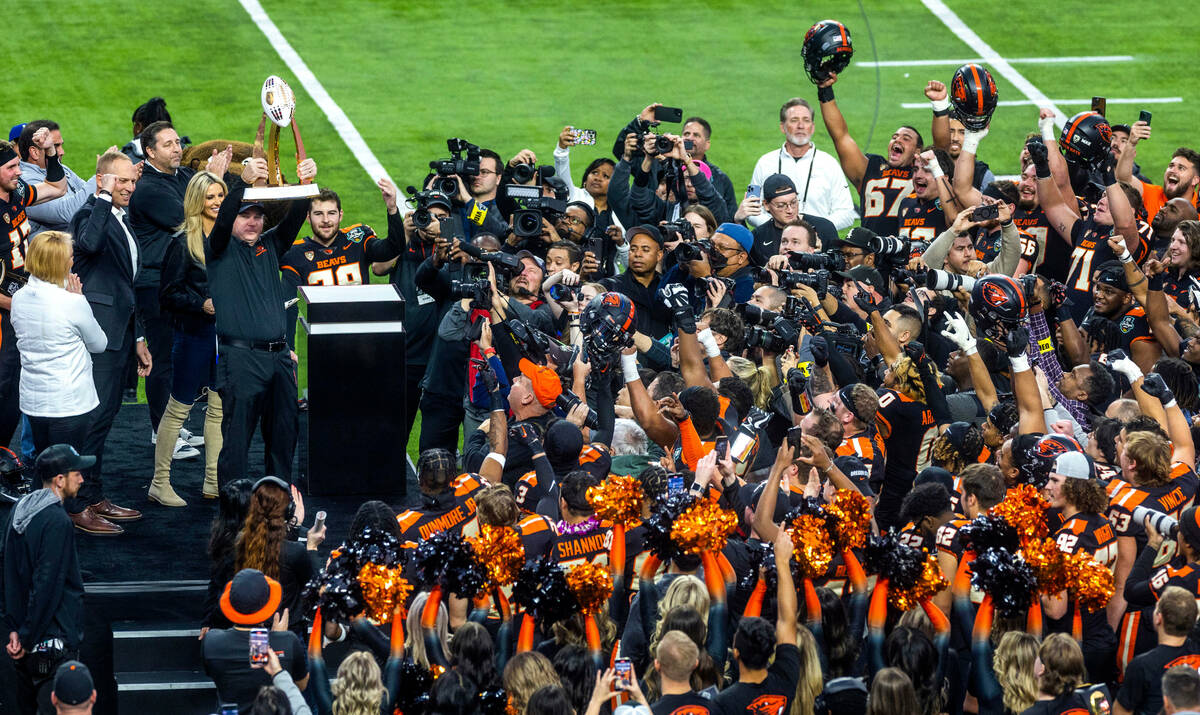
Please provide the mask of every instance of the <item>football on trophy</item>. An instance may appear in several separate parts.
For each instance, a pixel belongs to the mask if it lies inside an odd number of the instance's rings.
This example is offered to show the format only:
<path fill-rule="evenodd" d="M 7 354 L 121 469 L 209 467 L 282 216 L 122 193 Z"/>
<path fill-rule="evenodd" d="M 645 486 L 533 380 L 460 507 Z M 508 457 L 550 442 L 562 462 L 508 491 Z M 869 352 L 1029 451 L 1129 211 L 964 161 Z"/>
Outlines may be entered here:
<path fill-rule="evenodd" d="M 273 123 L 282 128 L 287 126 L 291 123 L 295 108 L 295 96 L 288 84 L 280 77 L 272 75 L 265 80 L 262 87 L 261 95 L 263 110 Z"/>

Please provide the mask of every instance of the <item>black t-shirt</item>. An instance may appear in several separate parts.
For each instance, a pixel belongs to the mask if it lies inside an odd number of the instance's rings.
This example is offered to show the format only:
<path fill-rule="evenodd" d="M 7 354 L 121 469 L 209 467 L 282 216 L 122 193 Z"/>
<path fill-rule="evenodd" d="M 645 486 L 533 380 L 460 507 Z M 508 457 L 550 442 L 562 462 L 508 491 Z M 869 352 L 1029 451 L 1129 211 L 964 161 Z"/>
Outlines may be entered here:
<path fill-rule="evenodd" d="M 651 706 L 651 712 L 655 715 L 706 715 L 720 713 L 713 701 L 694 692 L 684 694 L 664 695 Z"/>
<path fill-rule="evenodd" d="M 1162 677 L 1166 670 L 1177 665 L 1185 665 L 1192 668 L 1200 667 L 1200 649 L 1193 641 L 1189 640 L 1180 646 L 1169 646 L 1159 645 L 1147 652 L 1134 658 L 1125 671 L 1125 678 L 1116 699 L 1121 706 L 1137 715 L 1156 715 L 1163 707 Z"/>
<path fill-rule="evenodd" d="M 793 644 L 781 643 L 776 646 L 774 661 L 768 669 L 766 678 L 760 683 L 754 684 L 741 682 L 735 683 L 717 695 L 715 701 L 724 715 L 740 715 L 747 712 L 756 715 L 782 715 L 788 711 L 795 694 L 799 677 L 800 659 L 799 649 Z"/>
<path fill-rule="evenodd" d="M 1072 691 L 1053 700 L 1047 701 L 1039 701 L 1021 713 L 1021 715 L 1090 715 L 1091 711 L 1088 709 L 1087 702 L 1079 692 Z"/>
<path fill-rule="evenodd" d="M 265 669 L 251 667 L 249 663 L 249 630 L 216 629 L 208 631 L 202 642 L 202 649 L 205 673 L 211 677 L 215 684 L 222 703 L 237 703 L 240 713 L 249 713 L 260 688 L 273 684 Z M 308 675 L 307 660 L 303 644 L 295 633 L 288 631 L 270 631 L 269 643 L 279 659 L 281 667 L 289 673 L 297 683 Z"/>

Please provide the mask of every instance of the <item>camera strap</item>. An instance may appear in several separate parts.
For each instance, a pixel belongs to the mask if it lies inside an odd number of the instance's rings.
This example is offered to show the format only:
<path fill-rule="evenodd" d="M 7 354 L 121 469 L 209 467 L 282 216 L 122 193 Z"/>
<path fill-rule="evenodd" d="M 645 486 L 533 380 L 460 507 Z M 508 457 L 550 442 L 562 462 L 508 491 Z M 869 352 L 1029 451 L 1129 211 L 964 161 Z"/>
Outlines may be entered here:
<path fill-rule="evenodd" d="M 805 186 L 805 190 L 800 202 L 799 212 L 803 214 L 806 207 L 807 197 L 809 190 L 813 168 L 815 164 L 815 156 L 816 148 L 810 143 L 813 153 L 810 159 L 810 164 Z M 787 150 L 781 146 L 780 153 L 777 157 L 777 173 L 782 174 L 782 155 Z"/>

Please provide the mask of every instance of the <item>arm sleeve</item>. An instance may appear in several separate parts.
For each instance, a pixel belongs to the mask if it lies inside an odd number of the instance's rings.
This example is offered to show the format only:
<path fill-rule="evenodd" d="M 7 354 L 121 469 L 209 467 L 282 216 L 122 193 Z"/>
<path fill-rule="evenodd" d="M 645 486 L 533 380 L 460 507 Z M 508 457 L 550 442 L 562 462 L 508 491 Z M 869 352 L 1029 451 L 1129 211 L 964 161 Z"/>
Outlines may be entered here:
<path fill-rule="evenodd" d="M 82 296 L 73 296 L 72 306 L 77 313 L 74 322 L 89 352 L 94 354 L 103 352 L 107 346 L 107 337 L 95 318 L 90 306 Z"/>
<path fill-rule="evenodd" d="M 465 340 L 469 315 L 456 302 L 443 317 L 438 329 L 438 337 L 447 341 Z"/>
<path fill-rule="evenodd" d="M 732 215 L 729 211 L 724 201 L 717 192 L 712 182 L 702 173 L 697 173 L 691 180 L 699 202 L 708 207 L 713 213 L 718 224 L 732 221 Z"/>
<path fill-rule="evenodd" d="M 1060 391 L 1058 385 L 1064 375 L 1054 351 L 1054 344 L 1044 312 L 1036 312 L 1029 315 L 1028 321 L 1030 341 L 1028 351 L 1032 364 L 1041 367 L 1046 376 L 1049 390 L 1054 399 L 1069 412 L 1074 420 L 1082 426 L 1089 424 L 1087 407 L 1082 403 L 1065 397 Z"/>
<path fill-rule="evenodd" d="M 852 194 L 839 165 L 833 157 L 822 152 L 817 154 L 816 160 L 828 156 L 828 161 L 822 160 L 822 166 L 817 167 L 824 175 L 829 177 L 830 185 L 828 200 L 830 215 L 826 217 L 832 222 L 839 231 L 851 226 L 859 219 L 855 210 Z"/>
<path fill-rule="evenodd" d="M 179 239 L 172 239 L 167 245 L 164 255 L 160 283 L 159 298 L 161 306 L 170 312 L 177 313 L 202 313 L 204 298 L 190 288 L 187 281 L 187 263 L 189 259 L 186 255 L 186 250 L 181 244 Z"/>
<path fill-rule="evenodd" d="M 575 194 L 577 189 L 572 180 L 570 173 L 570 150 L 559 147 L 556 143 L 553 153 L 553 163 L 555 170 L 555 176 L 562 179 L 565 183 L 570 193 Z"/>
<path fill-rule="evenodd" d="M 762 186 L 766 178 L 775 172 L 769 170 L 767 163 L 773 154 L 768 154 L 760 158 L 756 163 L 752 172 L 751 178 L 749 184 Z M 758 216 L 748 216 L 746 220 L 752 229 L 757 227 L 765 223 L 771 219 L 770 214 L 764 209 Z"/>
<path fill-rule="evenodd" d="M 665 202 L 657 196 L 654 190 L 650 185 L 651 173 L 638 172 L 634 174 L 634 181 L 629 193 L 630 210 L 635 218 L 634 223 L 654 223 L 665 214 Z"/>
<path fill-rule="evenodd" d="M 1147 608 L 1155 605 L 1157 600 L 1150 584 L 1153 563 L 1157 553 L 1151 548 L 1143 548 L 1130 570 L 1125 583 L 1124 595 L 1130 609 L 1136 609 Z"/>
<path fill-rule="evenodd" d="M 73 229 L 75 233 L 73 245 L 74 252 L 78 255 L 94 255 L 103 251 L 105 246 L 105 224 L 112 207 L 111 201 L 105 197 L 97 197 L 90 214 L 85 217 L 81 215 L 77 216 L 74 222 Z"/>
<path fill-rule="evenodd" d="M 311 715 L 311 711 L 304 699 L 303 695 L 295 684 L 291 676 L 286 669 L 280 671 L 273 677 L 273 682 L 274 686 L 282 691 L 286 694 L 293 715 Z"/>
<path fill-rule="evenodd" d="M 286 302 L 296 296 L 301 283 L 298 272 L 288 266 L 281 271 L 284 298 Z M 290 348 L 294 351 L 299 309 L 299 303 L 293 305 L 286 310 L 286 320 L 285 337 Z"/>
<path fill-rule="evenodd" d="M 206 245 L 206 257 L 208 261 L 221 257 L 227 248 L 232 237 L 232 228 L 240 206 L 246 186 L 242 184 L 233 187 L 223 201 Z"/>
<path fill-rule="evenodd" d="M 956 234 L 952 230 L 948 229 L 938 236 L 928 247 L 923 256 L 923 260 L 928 268 L 936 270 L 942 270 L 945 259 L 952 245 Z"/>
<path fill-rule="evenodd" d="M 162 182 L 150 182 L 139 191 L 134 192 L 130 208 L 131 212 L 137 215 L 138 221 L 145 221 L 161 231 L 172 233 L 176 231 L 184 219 L 183 203 L 168 194 Z"/>
<path fill-rule="evenodd" d="M 451 285 L 450 280 L 445 272 L 434 266 L 432 258 L 427 258 L 417 267 L 414 277 L 415 286 L 438 301 L 444 301 L 449 299 Z M 407 260 L 402 255 L 401 260 Z"/>
<path fill-rule="evenodd" d="M 628 227 L 638 224 L 632 213 L 630 203 L 630 189 L 631 167 L 629 163 L 622 160 L 616 166 L 609 184 L 608 201 L 609 208 L 622 225 Z"/>
<path fill-rule="evenodd" d="M 26 213 L 29 218 L 42 225 L 69 225 L 74 214 L 86 203 L 89 196 L 95 193 L 94 179 L 92 179 L 90 189 L 88 183 L 78 190 L 68 189 L 68 193 L 63 196 L 45 203 L 27 207 Z"/>
<path fill-rule="evenodd" d="M 704 446 L 689 416 L 679 424 L 679 430 L 682 446 L 682 452 L 683 462 L 693 471 L 698 460 L 706 454 Z"/>
<path fill-rule="evenodd" d="M 61 567 L 72 561 L 73 541 L 65 537 L 67 527 L 56 530 L 46 529 L 44 524 L 34 551 L 41 557 L 36 561 L 30 582 L 25 621 L 18 630 L 21 643 L 28 650 L 42 640 L 61 602 L 66 577 Z"/>
<path fill-rule="evenodd" d="M 1002 237 L 1000 254 L 988 266 L 989 272 L 1010 275 L 1014 273 L 1021 257 L 1021 246 L 1020 233 L 1013 220 L 1002 226 L 1001 233 Z"/>
<path fill-rule="evenodd" d="M 364 244 L 364 252 L 367 259 L 372 262 L 381 262 L 388 261 L 401 255 L 405 248 L 405 233 L 403 223 L 403 214 L 398 211 L 394 214 L 388 214 L 387 220 L 388 228 L 388 236 L 383 239 L 376 237 L 368 239 Z"/>
<path fill-rule="evenodd" d="M 299 232 L 307 218 L 309 202 L 302 200 L 294 200 L 289 207 L 288 212 L 280 223 L 265 233 L 263 237 L 275 250 L 277 257 L 282 257 L 293 244 L 297 237 Z"/>

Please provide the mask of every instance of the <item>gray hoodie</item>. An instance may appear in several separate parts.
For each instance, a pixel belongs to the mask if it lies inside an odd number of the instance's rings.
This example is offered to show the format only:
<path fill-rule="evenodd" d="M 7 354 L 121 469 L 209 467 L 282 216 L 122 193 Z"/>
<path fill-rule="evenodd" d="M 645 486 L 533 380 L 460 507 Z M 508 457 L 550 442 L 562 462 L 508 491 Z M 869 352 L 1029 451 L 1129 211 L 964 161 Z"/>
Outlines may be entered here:
<path fill-rule="evenodd" d="M 61 498 L 51 490 L 46 487 L 22 497 L 14 507 L 12 519 L 12 527 L 19 534 L 24 534 L 30 523 L 37 514 L 47 507 L 61 503 Z"/>

